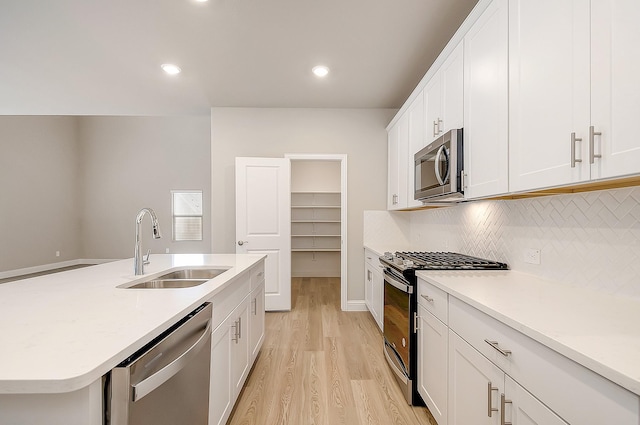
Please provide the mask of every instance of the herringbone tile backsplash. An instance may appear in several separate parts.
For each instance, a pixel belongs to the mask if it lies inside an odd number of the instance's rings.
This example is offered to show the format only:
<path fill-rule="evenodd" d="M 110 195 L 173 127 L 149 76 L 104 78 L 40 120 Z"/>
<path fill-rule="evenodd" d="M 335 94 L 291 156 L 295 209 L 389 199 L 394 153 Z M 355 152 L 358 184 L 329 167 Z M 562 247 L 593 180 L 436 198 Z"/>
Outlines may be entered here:
<path fill-rule="evenodd" d="M 512 269 L 569 284 L 640 299 L 640 187 L 565 195 L 559 195 L 519 200 L 477 202 L 460 204 L 453 207 L 404 213 L 409 215 L 411 245 L 417 249 L 434 251 L 447 250 L 507 262 Z M 541 265 L 532 265 L 524 262 L 524 251 L 529 248 L 541 250 Z"/>

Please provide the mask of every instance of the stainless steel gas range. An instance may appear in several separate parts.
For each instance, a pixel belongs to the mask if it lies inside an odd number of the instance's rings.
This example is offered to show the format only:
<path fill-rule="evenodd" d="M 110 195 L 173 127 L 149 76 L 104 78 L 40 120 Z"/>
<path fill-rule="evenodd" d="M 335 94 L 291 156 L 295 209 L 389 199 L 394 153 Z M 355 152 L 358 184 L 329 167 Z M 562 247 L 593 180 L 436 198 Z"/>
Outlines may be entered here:
<path fill-rule="evenodd" d="M 384 351 L 387 361 L 394 373 L 408 403 L 414 405 L 425 405 L 417 391 L 417 337 L 416 331 L 417 311 L 417 285 L 416 270 L 495 270 L 508 269 L 507 264 L 450 252 L 396 252 L 395 254 L 387 253 L 379 259 L 384 268 Z"/>

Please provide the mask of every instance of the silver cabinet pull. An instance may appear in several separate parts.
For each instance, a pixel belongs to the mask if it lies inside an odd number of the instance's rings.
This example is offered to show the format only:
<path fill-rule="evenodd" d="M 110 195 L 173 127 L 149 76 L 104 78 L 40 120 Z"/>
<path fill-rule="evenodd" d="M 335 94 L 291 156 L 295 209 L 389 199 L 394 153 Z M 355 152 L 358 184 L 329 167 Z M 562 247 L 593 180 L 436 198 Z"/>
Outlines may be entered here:
<path fill-rule="evenodd" d="M 437 123 L 437 127 L 438 133 L 436 134 L 441 134 L 442 132 L 441 125 L 443 122 L 443 120 L 439 118 L 438 117 Z"/>
<path fill-rule="evenodd" d="M 428 296 L 423 294 L 423 295 L 420 296 L 425 299 L 427 302 L 431 303 L 435 300 L 434 299 Z"/>
<path fill-rule="evenodd" d="M 237 345 L 241 336 L 241 332 L 240 328 L 241 324 L 241 318 L 237 318 L 239 319 L 233 323 L 232 327 L 234 328 L 234 334 L 232 338 L 233 342 L 234 341 Z"/>
<path fill-rule="evenodd" d="M 439 121 L 435 120 L 433 122 L 433 137 L 437 136 L 439 131 L 438 126 L 438 122 Z"/>
<path fill-rule="evenodd" d="M 493 341 L 486 339 L 484 339 L 484 341 L 501 354 L 506 357 L 510 356 L 513 353 L 509 350 L 505 350 L 499 347 L 499 345 L 497 341 Z"/>
<path fill-rule="evenodd" d="M 594 126 L 590 126 L 589 129 L 589 140 L 590 160 L 590 164 L 594 164 L 595 157 L 596 158 L 600 158 L 603 156 L 600 154 L 595 154 L 594 140 L 595 136 L 601 136 L 603 132 L 596 132 L 594 128 Z"/>
<path fill-rule="evenodd" d="M 576 138 L 576 133 L 574 132 L 572 133 L 571 134 L 571 168 L 575 168 L 576 163 L 578 162 L 582 162 L 582 159 L 576 159 L 576 142 L 582 142 L 582 138 Z"/>
<path fill-rule="evenodd" d="M 492 413 L 494 412 L 498 412 L 498 408 L 493 408 L 492 405 L 492 392 L 494 391 L 498 391 L 498 387 L 493 387 L 491 382 L 488 382 L 488 387 L 487 391 L 488 403 L 487 409 L 488 417 L 492 417 Z"/>
<path fill-rule="evenodd" d="M 254 298 L 252 304 L 252 313 L 254 316 L 257 315 L 257 298 Z"/>
<path fill-rule="evenodd" d="M 239 339 L 242 338 L 242 334 L 241 321 L 241 317 L 239 317 L 238 320 L 238 328 L 237 326 L 238 333 L 238 337 Z"/>
<path fill-rule="evenodd" d="M 414 333 L 418 333 L 417 332 L 419 328 L 419 317 L 417 313 L 414 313 Z"/>
<path fill-rule="evenodd" d="M 500 424 L 503 425 L 513 425 L 513 423 L 511 422 L 506 422 L 505 419 L 505 405 L 508 404 L 512 404 L 512 400 L 507 400 L 504 393 L 501 393 L 501 403 Z"/>

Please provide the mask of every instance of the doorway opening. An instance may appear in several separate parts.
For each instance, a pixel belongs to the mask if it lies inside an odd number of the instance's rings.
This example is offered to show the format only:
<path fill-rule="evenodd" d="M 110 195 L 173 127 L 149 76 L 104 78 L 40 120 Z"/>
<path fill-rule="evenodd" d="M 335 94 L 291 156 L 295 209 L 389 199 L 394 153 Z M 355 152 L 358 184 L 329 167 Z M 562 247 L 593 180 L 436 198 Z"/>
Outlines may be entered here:
<path fill-rule="evenodd" d="M 346 154 L 286 154 L 285 157 L 291 160 L 291 277 L 340 277 L 341 309 L 347 310 L 347 239 Z"/>

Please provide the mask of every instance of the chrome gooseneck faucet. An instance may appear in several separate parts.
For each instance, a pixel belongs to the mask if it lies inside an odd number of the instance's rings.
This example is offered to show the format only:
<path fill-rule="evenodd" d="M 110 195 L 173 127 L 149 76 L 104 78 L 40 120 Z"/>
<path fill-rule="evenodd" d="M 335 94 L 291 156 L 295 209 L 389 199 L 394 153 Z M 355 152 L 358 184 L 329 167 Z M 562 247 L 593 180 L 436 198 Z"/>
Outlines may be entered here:
<path fill-rule="evenodd" d="M 144 266 L 145 262 L 142 257 L 141 236 L 141 221 L 148 212 L 152 221 L 153 238 L 157 239 L 161 238 L 161 235 L 156 214 L 151 208 L 143 208 L 138 214 L 136 218 L 136 236 L 134 254 L 134 261 L 135 275 L 140 275 L 144 274 Z"/>

